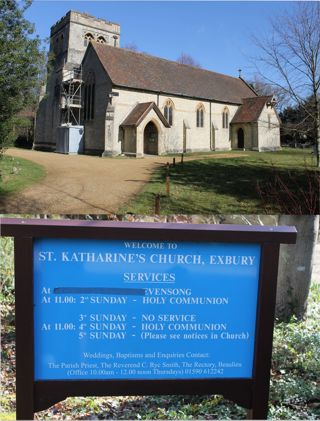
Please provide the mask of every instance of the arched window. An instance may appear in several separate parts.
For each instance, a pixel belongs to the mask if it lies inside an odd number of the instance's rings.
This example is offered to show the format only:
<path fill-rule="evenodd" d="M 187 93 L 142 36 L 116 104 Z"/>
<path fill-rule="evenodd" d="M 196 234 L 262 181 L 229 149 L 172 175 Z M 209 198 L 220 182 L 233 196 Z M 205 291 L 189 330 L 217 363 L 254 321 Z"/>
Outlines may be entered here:
<path fill-rule="evenodd" d="M 94 40 L 94 36 L 90 33 L 86 33 L 84 36 L 84 46 L 87 46 L 91 40 Z"/>
<path fill-rule="evenodd" d="M 88 121 L 94 119 L 95 105 L 95 77 L 93 72 L 89 72 L 88 76 L 85 83 L 84 90 L 84 120 Z"/>
<path fill-rule="evenodd" d="M 106 39 L 102 36 L 100 36 L 97 38 L 97 42 L 100 43 L 105 44 L 106 43 Z"/>
<path fill-rule="evenodd" d="M 164 107 L 164 116 L 168 122 L 171 127 L 173 123 L 173 104 L 171 100 L 167 100 Z"/>
<path fill-rule="evenodd" d="M 229 111 L 227 107 L 225 107 L 222 114 L 222 127 L 224 128 L 228 128 L 229 126 Z"/>
<path fill-rule="evenodd" d="M 196 127 L 204 127 L 204 108 L 203 104 L 201 104 L 197 107 L 196 114 Z"/>

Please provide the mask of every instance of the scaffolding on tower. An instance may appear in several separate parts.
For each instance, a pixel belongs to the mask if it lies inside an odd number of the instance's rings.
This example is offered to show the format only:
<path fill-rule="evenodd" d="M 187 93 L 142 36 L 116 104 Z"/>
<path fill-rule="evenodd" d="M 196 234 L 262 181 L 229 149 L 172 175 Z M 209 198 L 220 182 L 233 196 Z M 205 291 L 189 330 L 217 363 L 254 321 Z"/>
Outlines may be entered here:
<path fill-rule="evenodd" d="M 81 122 L 82 114 L 82 86 L 83 88 L 82 70 L 81 66 L 79 67 L 74 67 L 70 70 L 64 69 L 62 73 L 62 78 L 60 94 L 61 123 L 62 126 L 80 126 Z"/>
<path fill-rule="evenodd" d="M 73 67 L 68 69 L 63 69 L 62 74 L 62 78 L 60 88 L 60 124 L 57 128 L 57 136 L 56 151 L 60 153 L 73 154 L 83 153 L 83 148 L 84 128 L 81 124 L 82 116 L 82 90 L 83 88 L 82 67 Z"/>

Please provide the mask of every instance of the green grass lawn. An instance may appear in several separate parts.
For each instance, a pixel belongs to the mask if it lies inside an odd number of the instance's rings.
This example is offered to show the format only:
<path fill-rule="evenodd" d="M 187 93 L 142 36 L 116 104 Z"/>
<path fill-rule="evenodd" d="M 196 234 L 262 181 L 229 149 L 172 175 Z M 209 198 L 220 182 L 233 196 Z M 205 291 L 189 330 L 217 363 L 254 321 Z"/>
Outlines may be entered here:
<path fill-rule="evenodd" d="M 315 171 L 315 162 L 310 150 L 306 149 L 285 149 L 278 152 L 268 152 L 262 153 L 249 151 L 238 152 L 236 157 L 230 158 L 220 158 L 221 153 L 212 153 L 212 157 L 196 155 L 199 159 L 191 161 L 180 162 L 180 157 L 176 158 L 176 167 L 170 166 L 170 196 L 166 196 L 166 170 L 165 166 L 158 169 L 153 175 L 152 179 L 138 195 L 121 209 L 119 213 L 153 214 L 156 193 L 161 195 L 161 214 L 245 214 L 270 213 L 300 213 L 293 208 L 309 199 L 302 197 L 311 189 L 316 197 L 318 177 Z M 280 186 L 275 188 L 284 194 L 282 201 L 290 209 L 280 209 L 271 190 L 262 202 L 257 186 L 261 189 L 271 189 L 277 179 L 285 182 L 286 186 Z M 285 195 L 287 186 L 290 195 Z M 314 202 L 318 199 L 313 196 Z M 313 186 L 308 186 L 311 181 Z M 312 213 L 305 211 L 301 213 Z"/>
<path fill-rule="evenodd" d="M 41 166 L 30 161 L 21 158 L 17 158 L 5 155 L 0 158 L 0 169 L 1 173 L 0 186 L 0 197 L 2 198 L 9 194 L 20 191 L 29 185 L 38 181 L 42 179 L 45 175 L 45 169 Z"/>

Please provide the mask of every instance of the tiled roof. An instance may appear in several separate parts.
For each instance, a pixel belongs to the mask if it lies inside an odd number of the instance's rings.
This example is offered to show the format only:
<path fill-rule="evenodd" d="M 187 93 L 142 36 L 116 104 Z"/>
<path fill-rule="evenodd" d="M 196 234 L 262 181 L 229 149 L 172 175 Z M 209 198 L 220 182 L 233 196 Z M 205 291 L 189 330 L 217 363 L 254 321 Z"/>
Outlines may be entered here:
<path fill-rule="evenodd" d="M 103 67 L 106 71 L 115 86 L 151 91 L 169 95 L 185 96 L 200 99 L 235 104 L 242 104 L 242 98 L 249 97 L 255 97 L 256 95 L 245 82 L 240 79 L 186 65 L 156 57 L 94 42 L 89 43 L 95 51 Z"/>
<path fill-rule="evenodd" d="M 138 103 L 135 107 L 126 118 L 121 125 L 122 126 L 137 126 L 142 122 L 144 118 L 149 112 L 152 108 L 155 111 L 159 118 L 161 120 L 165 127 L 170 127 L 169 123 L 167 121 L 163 115 L 160 110 L 154 102 L 147 102 L 145 103 Z"/>
<path fill-rule="evenodd" d="M 258 119 L 267 101 L 271 100 L 272 96 L 258 96 L 260 97 L 248 98 L 244 98 L 243 103 L 238 109 L 231 122 L 232 123 L 243 123 L 256 122 Z"/>

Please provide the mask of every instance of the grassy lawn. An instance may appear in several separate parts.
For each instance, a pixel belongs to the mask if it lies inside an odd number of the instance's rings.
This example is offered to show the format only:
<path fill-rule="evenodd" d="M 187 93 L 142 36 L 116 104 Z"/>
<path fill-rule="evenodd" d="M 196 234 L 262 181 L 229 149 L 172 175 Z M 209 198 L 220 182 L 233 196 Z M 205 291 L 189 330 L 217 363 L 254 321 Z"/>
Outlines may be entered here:
<path fill-rule="evenodd" d="M 317 192 L 316 179 L 314 171 L 314 160 L 310 150 L 294 149 L 286 149 L 281 151 L 261 153 L 249 151 L 239 152 L 233 158 L 219 157 L 220 153 L 212 153 L 212 157 L 199 154 L 194 156 L 195 160 L 187 160 L 181 165 L 180 156 L 176 158 L 176 167 L 170 166 L 170 196 L 166 196 L 166 170 L 165 166 L 158 169 L 153 175 L 152 179 L 135 199 L 125 205 L 118 213 L 153 214 L 156 193 L 161 195 L 161 214 L 208 214 L 212 213 L 227 214 L 288 213 L 278 208 L 271 191 L 267 196 L 265 203 L 261 200 L 257 186 L 263 189 L 275 185 L 276 173 L 294 195 L 293 200 L 300 203 L 306 200 L 297 195 L 299 191 L 302 195 L 309 190 L 309 179 L 312 178 L 314 196 Z M 289 204 L 289 213 L 299 213 L 294 211 L 294 204 Z M 281 185 L 278 190 L 286 190 Z M 281 200 L 287 201 L 287 197 Z"/>
<path fill-rule="evenodd" d="M 45 175 L 45 169 L 41 166 L 30 161 L 21 158 L 17 158 L 5 155 L 0 158 L 0 171 L 1 176 L 0 183 L 0 199 L 11 193 L 20 191 L 29 185 L 38 181 L 42 179 Z"/>

